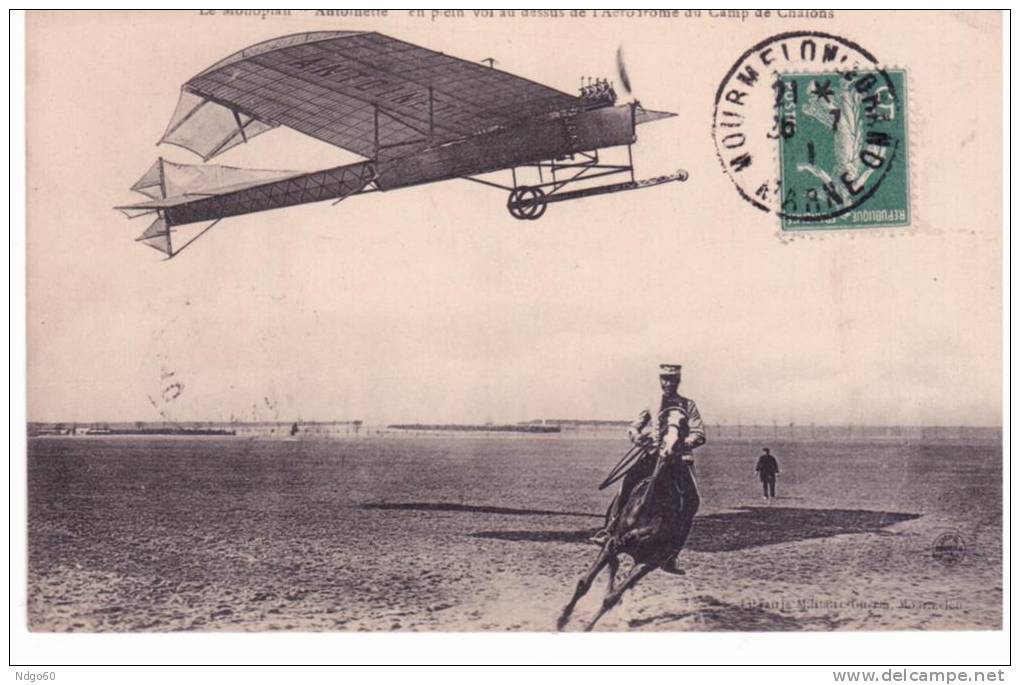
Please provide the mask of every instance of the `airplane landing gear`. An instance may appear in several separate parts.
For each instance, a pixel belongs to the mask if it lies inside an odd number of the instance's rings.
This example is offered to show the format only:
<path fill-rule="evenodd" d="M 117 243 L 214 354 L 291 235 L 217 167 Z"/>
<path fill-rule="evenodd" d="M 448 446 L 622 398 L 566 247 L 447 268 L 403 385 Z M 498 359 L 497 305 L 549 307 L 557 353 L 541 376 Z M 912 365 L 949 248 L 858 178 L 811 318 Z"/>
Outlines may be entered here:
<path fill-rule="evenodd" d="M 511 191 L 507 203 L 507 209 L 513 217 L 519 220 L 537 220 L 543 216 L 547 208 L 547 203 L 544 199 L 546 194 L 542 188 L 526 186 L 520 186 Z"/>

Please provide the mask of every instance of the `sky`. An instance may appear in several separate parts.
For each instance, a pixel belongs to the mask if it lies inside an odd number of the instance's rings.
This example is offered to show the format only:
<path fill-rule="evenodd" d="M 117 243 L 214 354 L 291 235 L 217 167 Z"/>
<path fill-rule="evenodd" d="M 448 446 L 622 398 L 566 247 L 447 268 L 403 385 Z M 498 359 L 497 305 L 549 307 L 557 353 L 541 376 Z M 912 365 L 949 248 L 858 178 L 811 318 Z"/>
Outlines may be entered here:
<path fill-rule="evenodd" d="M 948 15 L 937 32 L 902 15 L 877 23 L 866 15 L 836 17 L 831 30 L 857 39 L 882 60 L 908 69 L 912 227 L 905 229 L 779 238 L 777 219 L 742 201 L 718 164 L 711 136 L 712 100 L 720 79 L 742 51 L 772 33 L 799 28 L 796 22 L 569 20 L 384 19 L 211 17 L 183 14 L 32 14 L 28 21 L 28 418 L 35 421 L 150 420 L 364 420 L 372 423 L 517 421 L 538 418 L 626 419 L 656 401 L 658 363 L 684 364 L 683 393 L 696 399 L 708 423 L 781 423 L 1001 425 L 1002 405 L 1001 101 L 997 28 Z M 614 76 L 616 46 L 624 45 L 635 94 L 646 107 L 676 112 L 679 116 L 641 127 L 634 155 L 639 178 L 688 169 L 689 182 L 553 205 L 539 222 L 519 222 L 507 215 L 503 193 L 461 180 L 227 219 L 172 261 L 134 241 L 148 220 L 129 221 L 111 208 L 133 199 L 129 188 L 159 155 L 184 164 L 201 161 L 185 150 L 155 145 L 172 113 L 183 81 L 234 51 L 265 39 L 299 31 L 368 28 L 467 59 L 494 57 L 497 67 L 572 93 L 583 76 Z M 353 155 L 289 131 L 275 130 L 214 160 L 240 167 L 315 170 L 355 160 Z"/>

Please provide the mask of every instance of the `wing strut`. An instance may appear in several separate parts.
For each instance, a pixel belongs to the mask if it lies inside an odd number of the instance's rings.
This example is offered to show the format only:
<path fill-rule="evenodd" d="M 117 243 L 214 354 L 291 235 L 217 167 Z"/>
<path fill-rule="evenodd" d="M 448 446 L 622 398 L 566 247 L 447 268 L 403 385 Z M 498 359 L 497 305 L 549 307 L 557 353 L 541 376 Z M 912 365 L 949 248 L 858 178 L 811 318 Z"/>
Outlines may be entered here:
<path fill-rule="evenodd" d="M 221 221 L 222 219 L 218 218 L 213 221 L 205 228 L 194 236 L 178 249 L 169 254 L 168 259 L 173 257 L 181 253 L 185 249 Z"/>

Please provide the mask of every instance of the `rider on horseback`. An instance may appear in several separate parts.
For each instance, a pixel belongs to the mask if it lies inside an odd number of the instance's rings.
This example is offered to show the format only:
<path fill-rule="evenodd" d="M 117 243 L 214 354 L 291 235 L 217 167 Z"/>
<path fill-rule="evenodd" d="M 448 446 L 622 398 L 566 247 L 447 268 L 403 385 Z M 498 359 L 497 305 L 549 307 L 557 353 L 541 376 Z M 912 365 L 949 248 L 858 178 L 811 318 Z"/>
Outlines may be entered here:
<path fill-rule="evenodd" d="M 658 452 L 671 459 L 681 459 L 675 470 L 675 483 L 678 496 L 682 525 L 677 546 L 677 555 L 689 534 L 700 500 L 695 479 L 693 450 L 706 442 L 704 427 L 699 411 L 694 401 L 677 393 L 681 378 L 681 365 L 661 364 L 660 369 L 660 386 L 662 391 L 658 413 L 654 418 L 648 410 L 642 411 L 637 420 L 631 424 L 628 434 L 633 444 L 644 447 L 644 454 L 624 476 L 620 490 L 610 506 L 605 527 L 590 539 L 601 546 L 608 541 L 633 488 L 653 471 Z M 669 573 L 684 574 L 678 566 L 675 553 L 662 568 Z M 688 433 L 685 440 L 680 441 L 681 424 L 686 421 Z"/>

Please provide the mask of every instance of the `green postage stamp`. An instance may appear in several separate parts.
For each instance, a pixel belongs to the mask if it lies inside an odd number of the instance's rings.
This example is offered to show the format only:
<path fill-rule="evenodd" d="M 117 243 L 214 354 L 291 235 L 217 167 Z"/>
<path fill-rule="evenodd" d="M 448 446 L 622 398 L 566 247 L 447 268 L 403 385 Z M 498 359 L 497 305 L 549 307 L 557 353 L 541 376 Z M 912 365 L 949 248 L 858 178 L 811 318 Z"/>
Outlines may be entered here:
<path fill-rule="evenodd" d="M 908 226 L 910 219 L 906 100 L 906 74 L 901 69 L 855 73 L 851 76 L 837 73 L 800 73 L 780 75 L 776 82 L 777 133 L 781 203 L 779 212 L 782 230 L 793 231 Z"/>
<path fill-rule="evenodd" d="M 757 209 L 777 215 L 781 231 L 795 232 L 906 226 L 911 224 L 907 96 L 907 75 L 904 69 L 886 69 L 867 49 L 849 39 L 819 31 L 797 31 L 775 35 L 752 46 L 731 66 L 717 89 L 713 121 L 713 135 L 720 164 L 742 198 Z"/>

